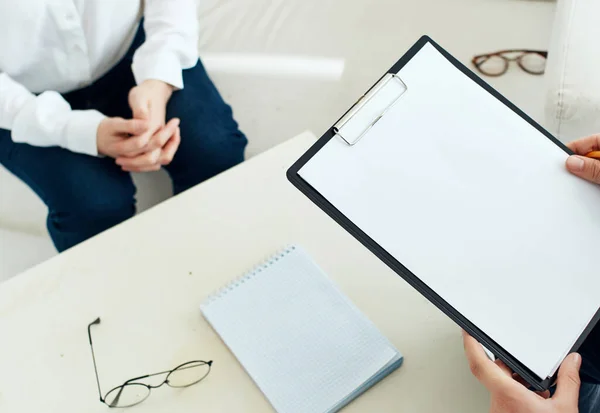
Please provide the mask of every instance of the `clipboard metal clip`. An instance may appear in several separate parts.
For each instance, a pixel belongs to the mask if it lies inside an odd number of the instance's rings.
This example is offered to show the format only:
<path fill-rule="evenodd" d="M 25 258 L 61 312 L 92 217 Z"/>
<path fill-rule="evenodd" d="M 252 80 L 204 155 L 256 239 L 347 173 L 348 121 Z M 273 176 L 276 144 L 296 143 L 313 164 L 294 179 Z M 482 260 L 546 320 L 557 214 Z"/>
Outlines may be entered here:
<path fill-rule="evenodd" d="M 351 146 L 356 144 L 393 106 L 407 90 L 407 86 L 396 74 L 388 73 L 377 82 L 367 93 L 362 96 L 340 120 L 333 127 L 334 133 Z"/>

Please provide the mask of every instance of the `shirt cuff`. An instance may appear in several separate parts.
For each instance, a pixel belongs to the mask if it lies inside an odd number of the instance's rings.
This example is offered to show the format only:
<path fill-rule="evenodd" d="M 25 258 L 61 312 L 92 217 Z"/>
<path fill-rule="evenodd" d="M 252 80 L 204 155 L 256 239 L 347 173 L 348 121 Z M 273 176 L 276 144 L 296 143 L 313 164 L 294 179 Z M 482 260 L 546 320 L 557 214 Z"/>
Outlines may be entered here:
<path fill-rule="evenodd" d="M 46 147 L 51 146 L 64 146 L 64 137 L 62 133 L 67 120 L 71 112 L 70 106 L 58 92 L 47 91 L 32 99 L 27 100 L 26 102 L 20 109 L 14 118 L 11 132 L 12 140 L 17 143 L 27 143 L 36 146 Z"/>
<path fill-rule="evenodd" d="M 97 133 L 99 125 L 106 116 L 95 110 L 86 110 L 84 111 L 72 111 L 69 119 L 65 128 L 65 132 L 66 148 L 72 151 L 98 157 L 97 138 Z"/>
<path fill-rule="evenodd" d="M 171 85 L 177 89 L 184 89 L 181 64 L 176 54 L 166 52 L 154 54 L 141 60 L 134 59 L 132 66 L 132 70 L 137 84 L 141 84 L 145 80 L 153 79 L 162 81 Z"/>

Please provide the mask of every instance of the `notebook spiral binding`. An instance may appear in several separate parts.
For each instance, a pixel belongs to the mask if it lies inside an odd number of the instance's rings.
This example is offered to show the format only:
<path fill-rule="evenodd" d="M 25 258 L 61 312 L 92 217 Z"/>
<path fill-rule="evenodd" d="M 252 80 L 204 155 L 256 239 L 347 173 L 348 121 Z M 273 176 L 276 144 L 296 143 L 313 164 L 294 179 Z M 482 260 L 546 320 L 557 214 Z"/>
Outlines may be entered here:
<path fill-rule="evenodd" d="M 208 296 L 205 302 L 206 306 L 221 298 L 242 284 L 249 281 L 266 269 L 296 249 L 296 246 L 292 245 L 285 248 L 280 252 L 273 255 L 261 264 L 257 265 L 254 269 L 233 280 L 220 289 Z"/>

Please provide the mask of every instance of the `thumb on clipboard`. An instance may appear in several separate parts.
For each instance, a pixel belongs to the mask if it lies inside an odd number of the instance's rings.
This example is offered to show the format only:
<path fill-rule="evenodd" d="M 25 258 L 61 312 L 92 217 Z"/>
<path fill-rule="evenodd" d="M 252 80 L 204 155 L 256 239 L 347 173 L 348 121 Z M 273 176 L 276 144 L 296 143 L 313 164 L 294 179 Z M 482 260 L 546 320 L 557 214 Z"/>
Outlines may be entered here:
<path fill-rule="evenodd" d="M 600 134 L 598 134 L 577 140 L 566 145 L 577 155 L 569 157 L 566 164 L 569 171 L 576 175 L 593 183 L 600 184 Z"/>
<path fill-rule="evenodd" d="M 559 370 L 556 393 L 551 397 L 549 391 L 541 392 L 530 391 L 522 381 L 501 361 L 491 361 L 486 354 L 483 347 L 472 337 L 463 331 L 463 337 L 465 350 L 472 373 L 488 390 L 491 396 L 491 402 L 490 413 L 578 413 L 578 405 L 580 384 L 579 371 L 582 359 L 578 353 L 571 353 L 564 361 Z"/>

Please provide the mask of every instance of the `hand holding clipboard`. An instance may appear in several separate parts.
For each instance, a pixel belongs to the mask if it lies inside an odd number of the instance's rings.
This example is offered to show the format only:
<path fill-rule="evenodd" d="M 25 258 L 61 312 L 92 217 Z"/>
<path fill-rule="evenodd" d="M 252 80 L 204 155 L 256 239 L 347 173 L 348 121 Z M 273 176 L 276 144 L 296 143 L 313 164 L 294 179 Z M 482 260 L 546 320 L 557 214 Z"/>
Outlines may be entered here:
<path fill-rule="evenodd" d="M 568 353 L 576 351 L 600 319 L 600 280 L 594 267 L 600 235 L 600 191 L 568 174 L 563 166 L 571 154 L 569 169 L 578 177 L 593 179 L 599 161 L 581 157 L 600 150 L 599 138 L 588 138 L 585 145 L 568 148 L 429 38 L 423 37 L 287 171 L 290 181 L 393 270 L 536 389 L 545 390 L 554 382 L 558 368 Z M 430 161 L 425 168 L 416 153 L 427 153 Z M 556 303 L 562 303 L 563 311 L 555 313 Z"/>
<path fill-rule="evenodd" d="M 550 398 L 550 391 L 534 393 L 528 390 L 525 382 L 500 360 L 492 361 L 486 355 L 482 346 L 463 330 L 464 347 L 472 372 L 490 393 L 493 406 L 503 406 L 499 412 L 518 410 L 536 412 L 557 411 L 557 413 L 568 413 L 577 411 L 581 380 L 579 376 L 579 370 L 582 364 L 582 355 L 575 353 L 570 354 L 562 363 L 558 373 L 557 382 L 557 388 L 552 400 L 541 400 Z M 567 146 L 576 154 L 567 159 L 567 168 L 576 175 L 593 183 L 600 183 L 600 135 L 585 138 L 572 142 Z M 586 354 L 582 351 L 583 357 L 588 363 L 592 363 Z M 588 348 L 596 345 L 595 341 L 588 344 Z"/>
<path fill-rule="evenodd" d="M 583 358 L 577 353 L 570 354 L 561 365 L 557 376 L 557 389 L 550 400 L 550 390 L 534 393 L 527 388 L 527 384 L 519 377 L 515 377 L 513 372 L 500 360 L 494 362 L 489 359 L 485 353 L 482 346 L 473 338 L 463 331 L 463 337 L 465 350 L 472 372 L 491 394 L 491 412 L 496 413 L 522 412 L 537 413 L 578 413 L 578 403 L 580 387 L 579 371 Z"/>
<path fill-rule="evenodd" d="M 567 161 L 567 168 L 576 175 L 593 183 L 600 184 L 600 135 L 594 135 L 589 137 L 577 140 L 567 145 L 576 155 L 570 157 Z"/>

